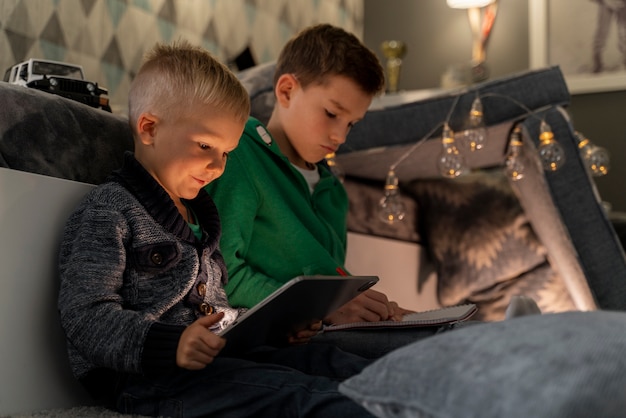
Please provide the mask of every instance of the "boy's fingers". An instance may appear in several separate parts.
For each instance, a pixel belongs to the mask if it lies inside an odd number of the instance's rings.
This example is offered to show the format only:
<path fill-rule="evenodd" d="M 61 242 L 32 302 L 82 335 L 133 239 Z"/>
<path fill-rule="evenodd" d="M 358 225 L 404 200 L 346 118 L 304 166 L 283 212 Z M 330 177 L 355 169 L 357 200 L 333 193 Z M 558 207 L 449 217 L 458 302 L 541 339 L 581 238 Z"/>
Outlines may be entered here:
<path fill-rule="evenodd" d="M 318 321 L 311 323 L 309 327 L 309 330 L 314 331 L 320 331 L 322 328 L 322 321 Z"/>
<path fill-rule="evenodd" d="M 218 312 L 218 313 L 207 315 L 196 320 L 197 323 L 206 327 L 209 327 L 214 324 L 218 322 L 224 317 L 224 313 L 222 312 Z"/>
<path fill-rule="evenodd" d="M 365 298 L 363 300 L 364 303 L 363 306 L 370 314 L 364 312 L 363 315 L 370 321 L 386 320 L 390 315 L 390 309 L 389 302 L 386 296 L 382 293 L 373 291 L 373 292 L 364 294 Z M 371 318 L 372 314 L 376 315 L 379 318 Z"/>
<path fill-rule="evenodd" d="M 383 303 L 387 303 L 388 302 L 388 298 L 385 294 L 378 291 L 371 289 L 365 290 L 362 294 L 370 299 Z"/>

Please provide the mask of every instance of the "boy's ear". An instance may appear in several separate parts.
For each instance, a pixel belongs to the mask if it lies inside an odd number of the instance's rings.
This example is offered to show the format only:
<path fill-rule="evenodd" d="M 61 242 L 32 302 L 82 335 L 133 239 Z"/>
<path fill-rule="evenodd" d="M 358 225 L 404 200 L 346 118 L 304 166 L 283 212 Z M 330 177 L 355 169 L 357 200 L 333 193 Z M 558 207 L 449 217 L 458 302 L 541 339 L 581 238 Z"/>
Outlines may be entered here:
<path fill-rule="evenodd" d="M 278 79 L 276 83 L 275 90 L 275 94 L 278 102 L 281 106 L 288 107 L 291 96 L 294 90 L 299 87 L 299 83 L 293 74 L 282 74 Z"/>
<path fill-rule="evenodd" d="M 154 142 L 154 138 L 156 134 L 157 127 L 158 121 L 158 117 L 152 114 L 148 113 L 142 113 L 139 117 L 136 124 L 137 131 L 140 141 L 145 145 L 150 145 Z"/>

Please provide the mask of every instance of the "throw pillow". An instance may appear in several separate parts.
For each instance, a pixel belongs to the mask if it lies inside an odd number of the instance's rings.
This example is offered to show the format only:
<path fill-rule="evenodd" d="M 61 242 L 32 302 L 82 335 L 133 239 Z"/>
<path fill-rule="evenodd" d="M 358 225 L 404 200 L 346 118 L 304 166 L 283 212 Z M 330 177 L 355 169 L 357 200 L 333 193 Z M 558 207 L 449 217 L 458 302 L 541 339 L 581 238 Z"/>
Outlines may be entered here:
<path fill-rule="evenodd" d="M 479 304 L 479 319 L 486 320 L 502 319 L 510 296 L 505 290 L 527 294 L 533 297 L 543 309 L 553 312 L 573 309 L 573 304 L 562 281 L 549 266 L 546 249 L 537 238 L 506 178 L 498 170 L 477 172 L 454 180 L 444 179 L 416 180 L 402 185 L 403 192 L 415 199 L 419 210 L 417 225 L 419 234 L 437 271 L 439 301 L 444 307 L 470 301 Z M 564 301 L 557 306 L 549 305 L 540 302 L 551 294 L 563 295 Z M 479 303 L 501 302 L 497 307 L 491 306 L 488 313 Z"/>
<path fill-rule="evenodd" d="M 626 406 L 624 391 L 626 382 L 626 312 L 592 311 L 525 316 L 505 321 L 471 325 L 422 340 L 394 351 L 371 364 L 360 373 L 341 383 L 338 390 L 362 405 L 377 417 L 393 418 L 402 417 L 440 418 L 459 417 L 522 417 L 545 418 L 562 417 L 575 418 L 623 416 Z"/>

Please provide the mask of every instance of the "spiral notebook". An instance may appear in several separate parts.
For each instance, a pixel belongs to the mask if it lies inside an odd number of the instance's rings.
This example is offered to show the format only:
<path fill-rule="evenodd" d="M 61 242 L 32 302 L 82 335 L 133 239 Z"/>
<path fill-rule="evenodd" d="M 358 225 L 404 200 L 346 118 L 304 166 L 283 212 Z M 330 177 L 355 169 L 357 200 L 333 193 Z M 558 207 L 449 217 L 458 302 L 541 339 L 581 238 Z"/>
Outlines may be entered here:
<path fill-rule="evenodd" d="M 404 316 L 402 321 L 355 322 L 337 325 L 329 325 L 324 327 L 324 332 L 330 332 L 343 330 L 360 329 L 406 328 L 413 327 L 422 327 L 446 325 L 464 321 L 468 319 L 477 312 L 477 308 L 475 304 L 464 304 L 461 305 L 408 314 Z"/>

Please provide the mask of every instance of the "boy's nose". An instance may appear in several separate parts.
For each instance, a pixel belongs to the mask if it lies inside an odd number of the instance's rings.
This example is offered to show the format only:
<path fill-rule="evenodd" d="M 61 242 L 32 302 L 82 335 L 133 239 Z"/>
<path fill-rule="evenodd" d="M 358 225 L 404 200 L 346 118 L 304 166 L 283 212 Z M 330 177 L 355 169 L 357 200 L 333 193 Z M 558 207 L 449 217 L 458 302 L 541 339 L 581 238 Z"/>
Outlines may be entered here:
<path fill-rule="evenodd" d="M 345 129 L 347 130 L 338 130 L 334 131 L 331 135 L 331 139 L 333 143 L 334 143 L 338 146 L 346 142 L 347 136 L 349 130 Z"/>
<path fill-rule="evenodd" d="M 226 163 L 226 159 L 213 159 L 212 161 L 207 164 L 207 169 L 215 174 L 215 178 L 216 178 L 222 175 L 225 170 Z"/>

